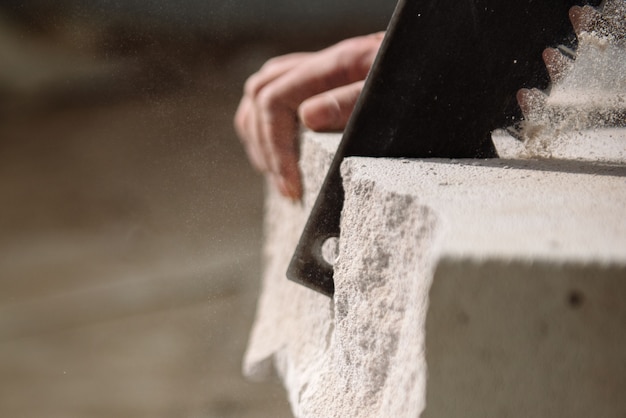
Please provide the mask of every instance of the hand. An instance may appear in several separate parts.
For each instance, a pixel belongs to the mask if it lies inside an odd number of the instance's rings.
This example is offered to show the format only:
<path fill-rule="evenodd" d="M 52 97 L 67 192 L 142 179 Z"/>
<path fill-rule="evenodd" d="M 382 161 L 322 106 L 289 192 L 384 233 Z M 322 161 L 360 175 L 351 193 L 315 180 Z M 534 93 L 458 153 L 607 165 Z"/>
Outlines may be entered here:
<path fill-rule="evenodd" d="M 299 127 L 298 119 L 308 128 L 319 131 L 344 129 L 362 88 L 364 80 L 376 56 L 384 35 L 380 33 L 348 39 L 318 52 L 290 54 L 271 59 L 263 65 L 259 71 L 251 76 L 245 84 L 244 93 L 235 117 L 235 127 L 251 162 L 256 169 L 269 175 L 273 183 L 284 196 L 297 200 L 303 194 L 298 166 L 298 149 L 297 138 Z"/>

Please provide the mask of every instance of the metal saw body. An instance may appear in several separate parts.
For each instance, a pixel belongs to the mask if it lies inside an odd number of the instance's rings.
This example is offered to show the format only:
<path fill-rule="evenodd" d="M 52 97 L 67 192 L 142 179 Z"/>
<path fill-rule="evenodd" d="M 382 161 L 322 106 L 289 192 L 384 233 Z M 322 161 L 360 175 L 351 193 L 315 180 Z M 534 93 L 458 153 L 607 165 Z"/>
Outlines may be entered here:
<path fill-rule="evenodd" d="M 576 0 L 438 0 L 399 0 L 380 49 L 308 220 L 287 272 L 288 278 L 329 296 L 334 293 L 333 268 L 321 255 L 321 247 L 328 238 L 339 236 L 340 218 L 344 197 L 340 174 L 341 161 L 348 156 L 424 158 L 497 158 L 490 134 L 495 129 L 513 125 L 522 118 L 515 95 L 520 88 L 531 87 L 546 88 L 549 79 L 542 57 L 543 48 L 576 42 L 568 17 L 569 7 L 590 3 Z"/>

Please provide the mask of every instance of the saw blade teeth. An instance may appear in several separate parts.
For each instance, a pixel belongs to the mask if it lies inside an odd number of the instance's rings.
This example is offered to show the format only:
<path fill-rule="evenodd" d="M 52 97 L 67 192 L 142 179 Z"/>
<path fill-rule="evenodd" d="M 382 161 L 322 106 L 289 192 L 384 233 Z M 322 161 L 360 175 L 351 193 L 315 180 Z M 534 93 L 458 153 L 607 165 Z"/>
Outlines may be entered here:
<path fill-rule="evenodd" d="M 612 38 L 613 42 L 620 43 L 625 42 L 626 38 L 626 0 L 606 0 L 599 10 L 587 5 L 583 7 L 575 6 L 570 9 L 569 16 L 575 32 L 578 37 L 585 32 L 592 32 L 597 35 Z"/>
<path fill-rule="evenodd" d="M 578 37 L 584 32 L 591 32 L 602 26 L 602 15 L 597 10 L 588 5 L 583 7 L 577 6 L 572 7 L 569 12 L 569 17 L 575 32 Z"/>
<path fill-rule="evenodd" d="M 626 42 L 626 0 L 607 0 L 603 7 L 602 12 L 603 10 L 602 16 L 605 23 L 605 27 L 604 31 L 608 32 L 613 36 L 616 43 L 621 44 Z"/>
<path fill-rule="evenodd" d="M 597 9 L 589 6 L 580 7 L 576 6 L 570 9 L 569 16 L 578 40 L 575 51 L 563 46 L 545 49 L 542 55 L 551 83 L 545 91 L 522 89 L 517 94 L 518 103 L 524 118 L 515 128 L 530 156 L 550 156 L 551 149 L 558 147 L 564 133 L 592 128 L 626 126 L 626 61 L 626 0 L 604 0 Z"/>
<path fill-rule="evenodd" d="M 623 39 L 626 32 L 626 0 L 605 0 L 601 12 L 590 6 L 573 6 L 569 11 L 569 17 L 575 33 L 579 40 L 587 34 L 592 33 L 600 35 L 609 34 L 615 39 L 615 33 Z M 543 51 L 542 56 L 551 82 L 549 87 L 544 91 L 536 89 L 522 89 L 518 91 L 517 97 L 519 106 L 525 119 L 531 118 L 546 110 L 546 103 L 553 86 L 561 82 L 571 69 L 577 56 L 577 51 L 564 45 L 560 45 L 555 48 L 547 48 Z"/>
<path fill-rule="evenodd" d="M 562 53 L 559 49 L 553 48 L 548 48 L 543 51 L 542 57 L 552 83 L 556 83 L 562 79 L 567 71 L 571 67 L 573 60 Z"/>
<path fill-rule="evenodd" d="M 544 109 L 548 96 L 542 91 L 533 87 L 532 89 L 520 89 L 517 94 L 517 100 L 523 115 L 525 119 L 531 118 L 533 114 L 540 112 Z"/>

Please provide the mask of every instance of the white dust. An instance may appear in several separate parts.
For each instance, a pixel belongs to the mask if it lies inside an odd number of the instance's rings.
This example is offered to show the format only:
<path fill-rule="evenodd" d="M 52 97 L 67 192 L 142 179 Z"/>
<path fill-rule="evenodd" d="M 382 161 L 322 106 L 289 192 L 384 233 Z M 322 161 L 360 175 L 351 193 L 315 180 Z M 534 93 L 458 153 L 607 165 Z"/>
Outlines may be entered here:
<path fill-rule="evenodd" d="M 576 53 L 576 60 L 568 67 L 559 81 L 553 84 L 545 100 L 536 99 L 529 103 L 531 109 L 522 124 L 520 133 L 528 156 L 549 158 L 556 154 L 561 154 L 560 150 L 568 146 L 565 142 L 574 134 L 589 130 L 602 129 L 626 125 L 626 40 L 620 26 L 608 25 L 596 27 L 593 32 L 583 32 L 578 35 L 579 44 Z M 613 17 L 620 18 L 626 9 L 626 3 L 620 0 L 621 4 L 613 13 Z"/>

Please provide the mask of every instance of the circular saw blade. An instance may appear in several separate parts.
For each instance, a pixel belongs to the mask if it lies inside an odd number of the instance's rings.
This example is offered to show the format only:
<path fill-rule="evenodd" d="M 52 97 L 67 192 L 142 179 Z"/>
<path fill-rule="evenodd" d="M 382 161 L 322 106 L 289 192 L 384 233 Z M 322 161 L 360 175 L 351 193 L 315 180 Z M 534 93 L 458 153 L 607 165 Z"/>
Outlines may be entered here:
<path fill-rule="evenodd" d="M 518 135 L 523 141 L 528 157 L 554 157 L 556 148 L 561 150 L 572 132 L 580 132 L 592 129 L 622 127 L 626 126 L 626 0 L 608 0 L 597 9 L 590 6 L 571 8 L 569 15 L 579 43 L 575 50 L 564 48 L 548 49 L 542 54 L 552 83 L 547 90 L 523 89 L 518 94 L 518 100 L 525 119 L 518 126 Z M 587 159 L 588 155 L 580 155 L 580 159 Z"/>

